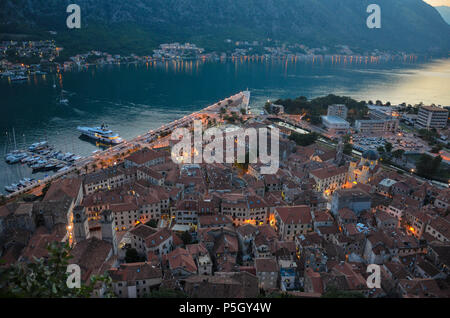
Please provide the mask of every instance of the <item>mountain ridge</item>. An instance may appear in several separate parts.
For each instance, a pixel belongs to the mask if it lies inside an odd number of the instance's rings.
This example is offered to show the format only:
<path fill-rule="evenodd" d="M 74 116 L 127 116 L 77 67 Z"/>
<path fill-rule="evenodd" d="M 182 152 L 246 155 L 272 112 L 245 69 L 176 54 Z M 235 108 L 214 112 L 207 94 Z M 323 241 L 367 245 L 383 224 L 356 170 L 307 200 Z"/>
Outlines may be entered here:
<path fill-rule="evenodd" d="M 434 8 L 440 13 L 440 14 L 444 20 L 445 21 L 450 25 L 450 6 L 438 6 Z"/>
<path fill-rule="evenodd" d="M 420 52 L 447 52 L 450 48 L 450 27 L 433 7 L 420 0 L 403 0 L 399 1 L 383 0 L 377 1 L 381 8 L 381 29 L 367 29 L 366 20 L 369 15 L 365 10 L 372 0 L 342 0 L 339 4 L 334 0 L 136 0 L 132 1 L 110 0 L 78 0 L 82 15 L 82 30 L 66 30 L 65 23 L 67 16 L 66 7 L 72 1 L 64 0 L 5 0 L 0 3 L 0 19 L 5 30 L 18 26 L 31 29 L 54 30 L 60 32 L 62 37 L 82 36 L 96 28 L 118 32 L 125 28 L 131 29 L 127 37 L 136 43 L 143 37 L 150 37 L 146 41 L 150 47 L 165 41 L 189 41 L 203 45 L 209 49 L 221 48 L 225 39 L 240 40 L 260 40 L 269 38 L 286 42 L 304 43 L 311 46 L 317 46 L 343 44 L 362 49 L 397 50 Z M 97 39 L 102 36 L 114 40 L 114 35 L 98 35 Z M 142 32 L 142 37 L 136 37 L 132 31 Z M 90 47 L 97 48 L 94 40 Z M 89 43 L 79 42 L 89 48 Z"/>

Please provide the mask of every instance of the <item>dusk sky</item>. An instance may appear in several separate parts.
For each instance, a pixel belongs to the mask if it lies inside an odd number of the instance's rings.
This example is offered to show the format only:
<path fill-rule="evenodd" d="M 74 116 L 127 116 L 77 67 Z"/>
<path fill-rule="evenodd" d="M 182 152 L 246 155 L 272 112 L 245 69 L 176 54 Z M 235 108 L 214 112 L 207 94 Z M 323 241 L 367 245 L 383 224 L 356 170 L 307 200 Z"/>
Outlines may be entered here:
<path fill-rule="evenodd" d="M 450 6 L 450 0 L 423 0 L 433 6 Z"/>

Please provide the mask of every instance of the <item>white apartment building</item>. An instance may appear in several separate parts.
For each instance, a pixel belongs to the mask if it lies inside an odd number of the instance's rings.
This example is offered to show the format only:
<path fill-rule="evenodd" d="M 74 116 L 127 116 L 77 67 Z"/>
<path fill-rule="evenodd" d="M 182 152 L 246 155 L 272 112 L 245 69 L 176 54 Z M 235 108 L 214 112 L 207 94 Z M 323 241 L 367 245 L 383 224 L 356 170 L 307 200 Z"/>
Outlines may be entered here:
<path fill-rule="evenodd" d="M 423 106 L 419 108 L 418 116 L 416 122 L 416 127 L 420 128 L 431 129 L 431 128 L 440 129 L 447 127 L 448 113 L 449 113 L 447 109 L 437 107 L 429 106 Z"/>
<path fill-rule="evenodd" d="M 366 134 L 372 134 L 390 132 L 397 132 L 399 125 L 399 121 L 396 119 L 391 119 L 377 120 L 355 120 L 355 128 L 358 132 Z"/>

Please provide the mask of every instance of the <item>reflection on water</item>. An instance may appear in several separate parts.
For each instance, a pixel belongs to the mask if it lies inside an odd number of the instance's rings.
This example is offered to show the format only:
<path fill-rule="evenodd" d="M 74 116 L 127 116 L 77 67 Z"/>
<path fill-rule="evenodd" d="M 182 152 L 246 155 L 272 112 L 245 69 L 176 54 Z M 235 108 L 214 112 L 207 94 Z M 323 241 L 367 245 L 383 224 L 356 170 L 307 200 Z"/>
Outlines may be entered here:
<path fill-rule="evenodd" d="M 406 102 L 414 104 L 422 102 L 429 105 L 433 103 L 445 106 L 450 106 L 450 64 L 448 60 L 446 61 L 438 61 L 417 69 L 409 70 L 399 70 L 388 72 L 384 72 L 384 76 L 391 76 L 391 81 L 381 82 L 377 82 L 354 95 L 357 98 L 367 98 L 367 96 L 374 100 L 379 99 L 385 101 L 390 101 L 396 103 Z"/>
<path fill-rule="evenodd" d="M 32 75 L 27 83 L 14 83 L 0 79 L 0 150 L 4 153 L 15 148 L 11 130 L 14 126 L 17 147 L 22 148 L 40 140 L 47 140 L 58 150 L 86 155 L 97 149 L 97 145 L 78 138 L 77 126 L 96 126 L 105 122 L 111 129 L 127 139 L 135 136 L 204 107 L 209 104 L 247 88 L 252 91 L 251 108 L 261 108 L 267 99 L 295 97 L 302 95 L 310 98 L 331 93 L 350 96 L 364 100 L 380 100 L 395 103 L 404 102 L 414 104 L 421 102 L 450 105 L 450 60 L 441 60 L 418 64 L 414 58 L 397 63 L 383 62 L 372 60 L 340 59 L 332 57 L 328 60 L 317 59 L 302 61 L 297 59 L 269 60 L 238 58 L 231 61 L 172 61 L 85 67 L 78 71 L 63 71 L 59 74 L 42 76 Z M 17 181 L 17 176 L 26 177 L 29 171 L 21 171 L 19 166 L 9 167 L 0 159 L 0 190 L 7 184 Z M 61 97 L 69 99 L 68 105 L 59 103 Z"/>

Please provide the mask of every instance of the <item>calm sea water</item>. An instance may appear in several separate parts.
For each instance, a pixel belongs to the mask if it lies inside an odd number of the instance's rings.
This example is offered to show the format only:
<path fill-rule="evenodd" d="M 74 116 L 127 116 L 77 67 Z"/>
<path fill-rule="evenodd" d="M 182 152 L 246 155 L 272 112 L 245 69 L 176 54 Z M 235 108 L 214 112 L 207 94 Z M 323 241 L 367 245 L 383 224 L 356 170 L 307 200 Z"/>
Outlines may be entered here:
<path fill-rule="evenodd" d="M 347 95 L 357 99 L 389 101 L 394 104 L 404 102 L 414 104 L 421 102 L 450 105 L 450 59 L 418 64 L 396 64 L 392 63 L 361 65 L 340 65 L 279 61 L 257 62 L 169 62 L 156 64 L 100 66 L 94 66 L 77 71 L 62 72 L 61 76 L 41 75 L 31 76 L 28 82 L 12 83 L 0 79 L 0 149 L 2 156 L 0 163 L 0 192 L 7 185 L 31 175 L 30 169 L 20 165 L 8 166 L 3 159 L 4 154 L 15 148 L 12 132 L 14 127 L 17 148 L 22 149 L 36 141 L 47 140 L 58 150 L 86 155 L 97 149 L 96 145 L 80 139 L 76 127 L 80 125 L 92 126 L 104 123 L 125 138 L 130 138 L 190 113 L 247 88 L 251 91 L 251 108 L 262 108 L 266 100 L 304 95 L 309 98 L 328 94 Z M 69 99 L 69 105 L 62 105 L 57 102 L 62 97 Z M 40 173 L 34 177 L 42 177 L 46 173 Z"/>

